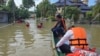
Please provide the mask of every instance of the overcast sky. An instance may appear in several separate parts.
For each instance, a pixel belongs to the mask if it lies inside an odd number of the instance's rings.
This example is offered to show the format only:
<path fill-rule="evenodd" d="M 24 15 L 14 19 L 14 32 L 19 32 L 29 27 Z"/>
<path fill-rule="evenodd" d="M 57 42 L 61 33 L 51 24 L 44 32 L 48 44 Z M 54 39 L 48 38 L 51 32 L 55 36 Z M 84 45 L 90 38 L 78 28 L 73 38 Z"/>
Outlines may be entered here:
<path fill-rule="evenodd" d="M 20 6 L 22 4 L 22 0 L 14 0 L 17 6 Z M 89 0 L 89 6 L 91 6 L 95 4 L 95 0 Z M 40 3 L 42 0 L 34 0 L 36 5 Z M 50 0 L 51 3 L 54 3 L 59 0 Z M 34 9 L 34 7 L 30 8 L 31 11 L 35 10 Z"/>

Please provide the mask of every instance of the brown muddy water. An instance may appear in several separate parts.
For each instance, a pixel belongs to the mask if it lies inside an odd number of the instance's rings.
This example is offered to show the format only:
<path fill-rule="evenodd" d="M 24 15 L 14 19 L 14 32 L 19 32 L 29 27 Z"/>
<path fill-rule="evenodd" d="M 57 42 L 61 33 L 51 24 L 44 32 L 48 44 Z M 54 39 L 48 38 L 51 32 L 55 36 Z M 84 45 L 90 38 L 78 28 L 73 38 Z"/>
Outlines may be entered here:
<path fill-rule="evenodd" d="M 17 24 L 10 25 L 6 27 L 2 28 L 0 28 L 0 56 L 54 56 L 53 53 L 51 39 L 52 41 L 52 34 L 51 29 L 53 26 L 55 22 L 47 21 L 43 21 L 43 28 L 39 29 L 37 28 L 36 24 L 36 20 L 31 19 L 29 20 L 25 20 L 28 21 L 30 23 L 30 27 L 28 29 L 25 25 L 25 23 Z M 88 36 L 88 40 L 90 47 L 94 47 L 97 48 L 97 52 L 100 53 L 100 43 L 99 45 L 100 41 L 100 25 L 77 25 L 80 26 L 85 27 L 87 31 Z"/>

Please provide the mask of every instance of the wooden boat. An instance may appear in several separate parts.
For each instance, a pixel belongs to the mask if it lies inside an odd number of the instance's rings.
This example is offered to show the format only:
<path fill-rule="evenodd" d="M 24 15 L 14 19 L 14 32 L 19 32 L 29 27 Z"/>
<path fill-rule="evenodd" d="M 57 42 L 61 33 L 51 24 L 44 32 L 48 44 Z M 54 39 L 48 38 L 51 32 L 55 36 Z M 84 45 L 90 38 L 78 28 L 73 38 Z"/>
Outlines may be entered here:
<path fill-rule="evenodd" d="M 52 39 L 52 47 L 55 48 L 56 43 L 60 40 L 58 38 L 53 36 Z M 67 56 L 63 53 L 59 52 L 55 49 L 53 49 L 54 51 L 54 56 Z"/>

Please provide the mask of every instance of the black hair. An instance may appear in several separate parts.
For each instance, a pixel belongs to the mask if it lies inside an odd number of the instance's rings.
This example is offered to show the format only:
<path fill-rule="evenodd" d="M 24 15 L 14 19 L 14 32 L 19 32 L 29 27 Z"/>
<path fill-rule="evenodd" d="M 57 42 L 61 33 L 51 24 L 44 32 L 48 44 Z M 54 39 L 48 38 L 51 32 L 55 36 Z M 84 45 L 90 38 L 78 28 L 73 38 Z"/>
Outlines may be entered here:
<path fill-rule="evenodd" d="M 74 28 L 76 26 L 73 25 L 68 28 L 69 29 Z"/>
<path fill-rule="evenodd" d="M 55 16 L 58 18 L 62 18 L 63 17 L 59 14 Z"/>

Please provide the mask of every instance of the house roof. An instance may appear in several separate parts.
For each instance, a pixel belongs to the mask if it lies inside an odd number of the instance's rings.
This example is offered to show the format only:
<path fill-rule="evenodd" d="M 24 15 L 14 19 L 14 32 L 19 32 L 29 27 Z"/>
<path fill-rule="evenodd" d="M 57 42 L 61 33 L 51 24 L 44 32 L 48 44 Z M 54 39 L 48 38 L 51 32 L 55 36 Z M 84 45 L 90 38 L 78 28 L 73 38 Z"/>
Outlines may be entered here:
<path fill-rule="evenodd" d="M 78 2 L 74 2 L 71 0 L 66 0 L 66 6 L 78 6 L 78 8 L 82 9 L 80 10 L 85 10 L 86 11 L 91 9 L 87 6 L 89 5 L 84 4 L 81 0 L 76 1 Z M 54 4 L 58 7 L 63 7 L 65 4 L 65 0 L 60 0 L 58 1 Z"/>
<path fill-rule="evenodd" d="M 81 5 L 79 8 L 83 10 L 90 10 L 90 6 L 89 8 L 88 6 L 84 4 L 85 5 Z"/>
<path fill-rule="evenodd" d="M 79 0 L 78 2 L 74 2 L 71 0 L 66 0 L 66 5 L 82 5 L 83 4 L 82 1 Z M 55 4 L 56 6 L 65 5 L 65 0 L 60 0 L 62 1 L 57 1 Z"/>

